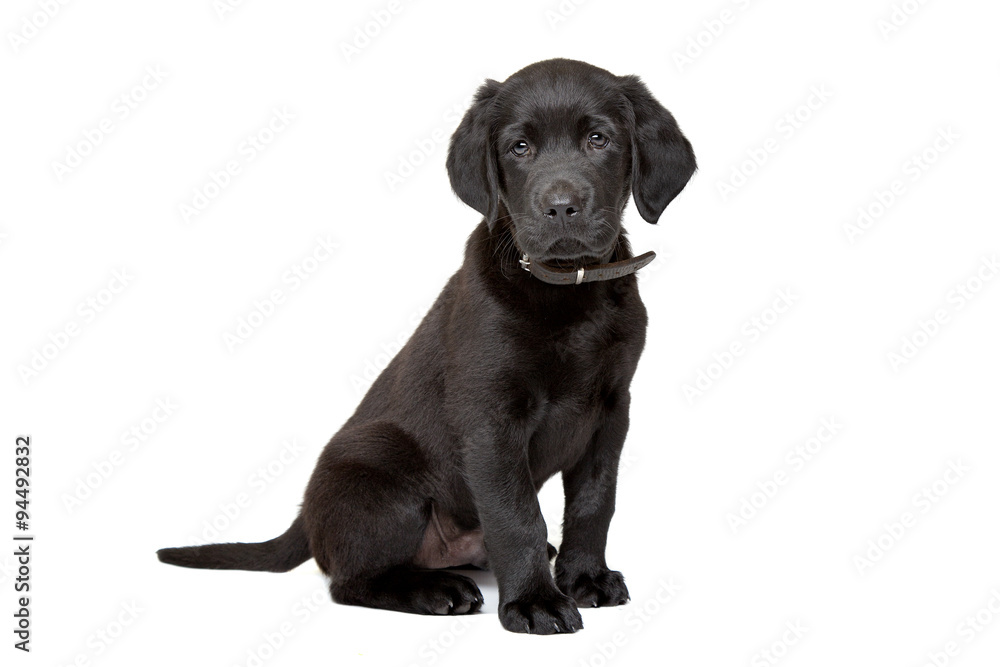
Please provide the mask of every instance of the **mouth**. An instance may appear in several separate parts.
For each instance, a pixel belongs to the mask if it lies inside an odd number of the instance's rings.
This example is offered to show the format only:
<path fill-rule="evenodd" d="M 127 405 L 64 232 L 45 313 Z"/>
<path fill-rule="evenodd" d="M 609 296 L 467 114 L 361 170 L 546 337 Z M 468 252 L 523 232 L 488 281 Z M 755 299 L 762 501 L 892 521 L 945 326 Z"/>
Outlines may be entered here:
<path fill-rule="evenodd" d="M 610 253 L 610 248 L 596 249 L 575 238 L 564 238 L 556 240 L 543 252 L 539 253 L 534 257 L 539 261 L 560 268 L 579 268 L 588 264 L 602 262 Z"/>

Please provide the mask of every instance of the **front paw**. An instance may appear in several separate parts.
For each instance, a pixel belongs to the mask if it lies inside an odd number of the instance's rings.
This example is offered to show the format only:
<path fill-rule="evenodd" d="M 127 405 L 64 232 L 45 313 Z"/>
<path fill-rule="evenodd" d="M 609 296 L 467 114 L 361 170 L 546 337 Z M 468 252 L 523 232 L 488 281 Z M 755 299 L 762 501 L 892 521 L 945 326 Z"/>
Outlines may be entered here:
<path fill-rule="evenodd" d="M 573 599 L 556 591 L 547 592 L 500 603 L 499 618 L 504 628 L 510 631 L 532 634 L 574 633 L 583 627 L 582 619 Z"/>
<path fill-rule="evenodd" d="M 580 607 L 618 606 L 627 603 L 630 599 L 629 593 L 624 581 L 623 575 L 619 572 L 604 568 L 593 572 L 571 573 L 557 571 L 556 581 L 559 588 L 574 599 Z"/>

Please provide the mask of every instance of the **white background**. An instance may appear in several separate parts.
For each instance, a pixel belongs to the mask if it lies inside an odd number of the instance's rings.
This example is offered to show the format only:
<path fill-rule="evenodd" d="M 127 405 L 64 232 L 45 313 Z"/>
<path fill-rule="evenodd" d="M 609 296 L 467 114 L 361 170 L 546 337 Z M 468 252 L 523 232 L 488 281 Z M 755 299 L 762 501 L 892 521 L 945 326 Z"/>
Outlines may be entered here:
<path fill-rule="evenodd" d="M 405 1 L 365 47 L 347 58 L 343 50 L 388 3 L 246 2 L 221 16 L 212 2 L 69 2 L 47 20 L 34 1 L 4 3 L 0 79 L 2 127 L 0 234 L 3 540 L 13 534 L 13 442 L 18 433 L 32 435 L 33 642 L 30 656 L 12 649 L 12 547 L 2 547 L 4 664 L 97 664 L 302 665 L 632 664 L 765 665 L 767 649 L 784 665 L 885 665 L 994 664 L 1000 652 L 997 390 L 1000 285 L 983 262 L 1000 252 L 995 201 L 998 124 L 996 2 L 910 2 L 886 35 L 892 1 L 706 3 Z M 643 272 L 641 291 L 650 314 L 648 345 L 633 385 L 633 414 L 607 562 L 627 575 L 631 605 L 582 612 L 586 628 L 574 636 L 526 637 L 504 632 L 496 619 L 497 588 L 484 574 L 484 613 L 459 621 L 332 605 L 313 562 L 285 575 L 184 570 L 157 563 L 156 548 L 187 544 L 215 520 L 222 540 L 262 540 L 281 533 L 294 516 L 314 459 L 360 399 L 366 370 L 406 337 L 462 258 L 463 243 L 479 217 L 452 195 L 444 168 L 445 142 L 478 84 L 555 55 L 582 59 L 620 74 L 638 73 L 675 116 L 695 147 L 701 170 L 653 228 L 630 207 L 626 222 L 636 251 L 658 250 L 659 260 Z M 285 300 L 232 351 L 225 339 L 276 288 Z M 180 214 L 232 159 L 241 171 L 193 218 Z M 251 161 L 241 144 L 267 126 L 276 108 L 295 116 Z M 786 456 L 815 435 L 825 418 L 843 425 L 801 466 Z M 554 543 L 558 543 L 561 485 L 553 479 L 541 499 Z M 61 178 L 54 165 L 76 149 L 89 154 Z M 332 257 L 311 263 L 318 237 L 339 245 Z M 847 232 L 861 208 L 877 213 L 861 234 Z M 297 288 L 282 276 L 301 265 L 316 270 Z M 158 399 L 178 406 L 160 424 L 152 420 Z M 104 118 L 112 128 L 94 148 L 85 145 Z M 774 319 L 779 289 L 791 293 L 793 305 Z M 129 283 L 117 293 L 103 292 L 122 269 Z M 702 371 L 702 395 L 686 397 Z M 751 337 L 755 316 L 771 323 Z M 302 451 L 279 458 L 290 439 Z M 318 591 L 315 612 L 300 604 Z M 122 119 L 123 93 L 135 107 Z M 391 189 L 385 174 L 405 174 Z M 87 299 L 105 300 L 93 315 Z"/>

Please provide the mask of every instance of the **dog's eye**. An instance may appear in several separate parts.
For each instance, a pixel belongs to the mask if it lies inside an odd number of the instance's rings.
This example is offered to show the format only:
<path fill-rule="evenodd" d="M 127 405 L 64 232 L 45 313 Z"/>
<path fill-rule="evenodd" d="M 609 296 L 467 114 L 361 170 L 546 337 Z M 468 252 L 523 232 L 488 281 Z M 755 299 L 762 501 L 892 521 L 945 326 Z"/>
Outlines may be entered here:
<path fill-rule="evenodd" d="M 528 143 L 522 140 L 515 143 L 511 149 L 511 151 L 515 156 L 519 157 L 523 157 L 528 154 L 530 149 Z"/>
<path fill-rule="evenodd" d="M 605 135 L 596 132 L 589 135 L 589 143 L 592 147 L 600 149 L 606 147 L 609 142 L 609 138 Z"/>

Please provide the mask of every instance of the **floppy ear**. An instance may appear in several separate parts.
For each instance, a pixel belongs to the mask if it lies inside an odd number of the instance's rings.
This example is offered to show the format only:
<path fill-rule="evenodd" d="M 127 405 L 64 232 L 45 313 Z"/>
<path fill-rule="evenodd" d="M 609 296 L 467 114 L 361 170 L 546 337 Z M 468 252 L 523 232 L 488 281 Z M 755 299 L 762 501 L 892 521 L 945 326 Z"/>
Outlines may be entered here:
<path fill-rule="evenodd" d="M 496 154 L 492 139 L 491 109 L 494 97 L 501 85 L 497 81 L 487 80 L 479 89 L 471 106 L 451 138 L 447 160 L 447 169 L 453 190 L 463 202 L 484 215 L 491 229 L 497 216 L 499 189 Z"/>
<path fill-rule="evenodd" d="M 653 97 L 646 86 L 635 76 L 624 76 L 622 80 L 623 91 L 631 106 L 634 116 L 634 125 L 632 129 L 632 187 L 635 204 L 644 220 L 655 224 L 666 207 L 683 189 L 697 168 L 695 157 L 690 143 L 680 130 L 672 114 Z"/>

